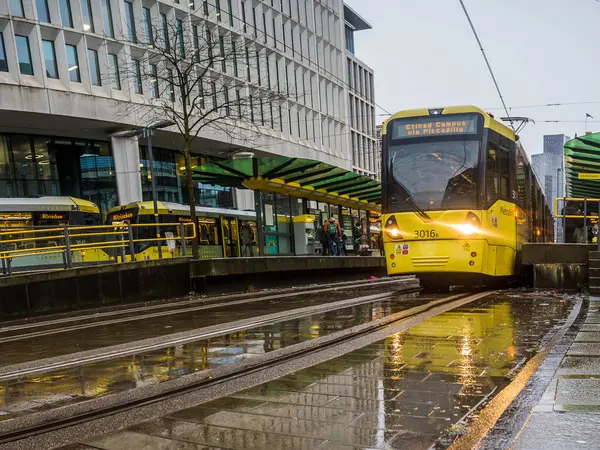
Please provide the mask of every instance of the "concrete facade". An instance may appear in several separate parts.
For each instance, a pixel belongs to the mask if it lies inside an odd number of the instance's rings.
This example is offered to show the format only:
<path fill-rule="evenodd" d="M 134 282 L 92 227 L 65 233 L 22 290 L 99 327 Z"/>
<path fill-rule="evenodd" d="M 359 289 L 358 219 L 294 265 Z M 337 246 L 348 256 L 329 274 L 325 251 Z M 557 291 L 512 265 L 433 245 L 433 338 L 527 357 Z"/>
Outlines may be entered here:
<path fill-rule="evenodd" d="M 135 53 L 145 50 L 127 42 L 129 13 L 133 16 L 139 35 L 146 13 L 158 24 L 160 15 L 192 20 L 200 26 L 217 26 L 226 40 L 247 42 L 255 54 L 265 55 L 271 68 L 278 67 L 278 84 L 295 85 L 291 89 L 304 94 L 283 102 L 281 120 L 255 124 L 233 139 L 217 129 L 206 129 L 195 142 L 195 151 L 225 157 L 233 151 L 249 150 L 260 156 L 278 155 L 317 159 L 352 171 L 353 164 L 349 97 L 356 97 L 367 115 L 373 113 L 373 71 L 361 64 L 360 72 L 364 81 L 360 88 L 349 86 L 348 61 L 359 63 L 345 48 L 345 6 L 341 0 L 295 0 L 260 2 L 245 0 L 184 2 L 163 0 L 145 2 L 110 0 L 0 0 L 0 133 L 52 136 L 73 139 L 92 139 L 110 143 L 117 177 L 119 204 L 142 199 L 139 155 L 135 155 L 135 143 L 130 140 L 111 139 L 109 134 L 120 129 L 148 125 L 138 113 L 127 113 L 127 104 L 151 104 L 151 86 L 145 86 L 140 96 L 129 80 L 123 79 L 116 84 L 113 57 L 130 61 Z M 154 146 L 177 151 L 181 147 L 181 140 L 176 132 L 162 129 L 154 135 Z M 374 116 L 370 115 L 369 125 L 354 131 L 363 135 L 368 153 L 374 150 Z M 371 174 L 374 165 L 360 166 L 361 172 Z M 247 202 L 243 195 L 234 202 L 244 206 Z"/>
<path fill-rule="evenodd" d="M 376 112 L 374 81 L 374 73 L 372 69 L 355 56 L 354 39 L 355 32 L 372 28 L 370 24 L 365 21 L 353 10 L 348 6 L 344 4 L 345 33 L 346 41 L 346 60 L 348 87 L 348 97 L 350 125 L 351 130 L 350 137 L 350 143 L 352 158 L 352 167 L 355 172 L 381 180 L 381 170 L 377 157 Z"/>

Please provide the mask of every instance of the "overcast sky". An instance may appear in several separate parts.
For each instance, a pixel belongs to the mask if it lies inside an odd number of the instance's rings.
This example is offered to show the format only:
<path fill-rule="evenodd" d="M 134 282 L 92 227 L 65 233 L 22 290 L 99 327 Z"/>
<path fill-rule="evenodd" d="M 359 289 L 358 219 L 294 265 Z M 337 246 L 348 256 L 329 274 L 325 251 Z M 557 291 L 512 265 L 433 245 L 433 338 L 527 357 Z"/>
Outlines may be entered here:
<path fill-rule="evenodd" d="M 488 56 L 506 102 L 513 116 L 528 116 L 538 123 L 529 125 L 521 134 L 522 143 L 529 154 L 542 152 L 542 135 L 563 133 L 572 137 L 585 131 L 585 113 L 590 113 L 595 119 L 589 119 L 588 130 L 600 132 L 600 3 L 595 0 L 464 0 Z M 502 105 L 458 0 L 344 0 L 373 26 L 372 30 L 357 32 L 355 38 L 357 56 L 374 69 L 376 102 L 390 112 L 419 107 L 471 104 L 481 107 L 499 116 L 504 115 L 501 109 L 491 110 Z M 534 108 L 515 108 L 521 106 L 554 103 L 595 102 L 595 104 Z M 577 123 L 543 123 L 550 120 L 573 121 Z M 386 117 L 378 117 L 380 123 Z"/>

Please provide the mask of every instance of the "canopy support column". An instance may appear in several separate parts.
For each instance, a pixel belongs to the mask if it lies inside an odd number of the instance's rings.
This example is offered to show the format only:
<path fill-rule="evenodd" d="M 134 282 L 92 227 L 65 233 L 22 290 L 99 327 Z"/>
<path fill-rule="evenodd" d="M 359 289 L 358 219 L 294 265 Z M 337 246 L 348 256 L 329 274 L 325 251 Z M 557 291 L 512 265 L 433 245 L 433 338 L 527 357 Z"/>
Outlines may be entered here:
<path fill-rule="evenodd" d="M 264 233 L 262 219 L 263 207 L 262 198 L 260 190 L 254 190 L 254 198 L 256 218 L 256 223 L 258 236 L 257 237 L 258 243 L 259 256 L 264 256 Z"/>

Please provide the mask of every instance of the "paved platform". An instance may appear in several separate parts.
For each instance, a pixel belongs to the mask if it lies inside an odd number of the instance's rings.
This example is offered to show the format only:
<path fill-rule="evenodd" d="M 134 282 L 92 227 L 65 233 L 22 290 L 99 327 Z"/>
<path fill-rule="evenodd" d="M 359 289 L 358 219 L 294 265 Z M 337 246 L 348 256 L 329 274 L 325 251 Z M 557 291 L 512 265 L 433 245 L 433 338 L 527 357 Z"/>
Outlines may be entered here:
<path fill-rule="evenodd" d="M 530 416 L 510 448 L 516 450 L 583 449 L 600 449 L 600 297 L 591 297 L 588 315 L 539 402 L 533 409 Z"/>

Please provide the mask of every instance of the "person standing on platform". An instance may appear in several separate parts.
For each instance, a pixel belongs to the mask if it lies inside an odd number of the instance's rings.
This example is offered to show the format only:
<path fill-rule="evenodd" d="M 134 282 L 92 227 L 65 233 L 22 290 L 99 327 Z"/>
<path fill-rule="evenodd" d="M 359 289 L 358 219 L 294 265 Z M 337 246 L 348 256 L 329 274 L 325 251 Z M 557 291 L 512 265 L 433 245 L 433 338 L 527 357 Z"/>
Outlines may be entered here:
<path fill-rule="evenodd" d="M 329 238 L 329 240 L 331 256 L 338 256 L 339 233 L 337 224 L 334 218 L 330 218 L 328 222 L 327 234 Z"/>
<path fill-rule="evenodd" d="M 344 231 L 344 230 L 341 231 L 342 235 L 340 241 L 340 245 L 339 249 L 340 249 L 339 255 L 342 256 L 348 256 L 347 250 L 346 247 L 347 241 L 347 237 Z"/>
<path fill-rule="evenodd" d="M 250 257 L 254 256 L 253 253 L 253 243 L 254 239 L 253 232 L 250 226 L 247 222 L 244 222 L 240 230 L 240 235 L 242 246 L 243 257 Z"/>
<path fill-rule="evenodd" d="M 359 255 L 360 251 L 360 242 L 362 235 L 362 233 L 359 224 L 356 224 L 353 229 L 353 248 L 355 255 Z"/>

